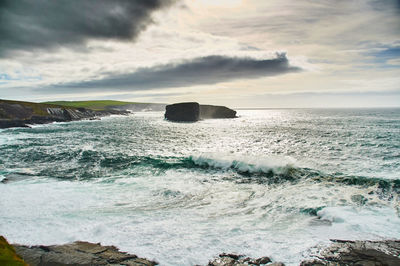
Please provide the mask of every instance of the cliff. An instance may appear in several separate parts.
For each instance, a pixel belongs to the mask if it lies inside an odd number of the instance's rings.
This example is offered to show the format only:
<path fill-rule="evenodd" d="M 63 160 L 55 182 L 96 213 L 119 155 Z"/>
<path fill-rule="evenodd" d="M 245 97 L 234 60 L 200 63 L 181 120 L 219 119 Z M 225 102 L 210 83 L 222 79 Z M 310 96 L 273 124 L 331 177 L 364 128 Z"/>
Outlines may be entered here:
<path fill-rule="evenodd" d="M 67 107 L 58 105 L 28 102 L 4 100 L 0 100 L 0 128 L 21 127 L 28 127 L 33 124 L 44 124 L 54 122 L 66 122 L 87 119 L 93 119 L 114 114 L 128 114 L 128 111 L 116 110 L 94 110 L 83 108 Z"/>
<path fill-rule="evenodd" d="M 184 103 L 178 103 L 166 106 L 165 119 L 172 121 L 193 122 L 203 119 L 233 118 L 237 117 L 236 116 L 236 111 L 235 111 L 224 106 L 201 105 L 196 102 L 188 102 Z"/>

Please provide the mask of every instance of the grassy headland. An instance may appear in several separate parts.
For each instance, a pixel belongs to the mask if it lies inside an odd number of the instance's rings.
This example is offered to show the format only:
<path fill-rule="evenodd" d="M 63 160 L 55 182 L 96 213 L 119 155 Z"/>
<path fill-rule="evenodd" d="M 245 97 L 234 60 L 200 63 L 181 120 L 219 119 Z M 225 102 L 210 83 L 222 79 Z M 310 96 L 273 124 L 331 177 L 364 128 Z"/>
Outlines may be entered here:
<path fill-rule="evenodd" d="M 130 106 L 128 105 L 120 103 L 122 107 L 121 109 L 113 108 L 106 108 L 106 102 L 99 103 L 104 107 L 100 110 L 101 106 L 95 102 L 90 105 L 88 101 L 85 107 L 77 106 L 71 106 L 52 103 L 37 103 L 20 101 L 4 100 L 0 100 L 0 128 L 21 127 L 29 127 L 29 125 L 38 124 L 43 124 L 55 122 L 66 122 L 87 119 L 97 119 L 100 117 L 116 114 L 117 115 L 126 115 L 130 112 L 125 109 L 125 106 Z M 109 102 L 110 103 L 115 104 L 114 100 Z M 94 106 L 92 107 L 85 108 L 86 106 Z"/>

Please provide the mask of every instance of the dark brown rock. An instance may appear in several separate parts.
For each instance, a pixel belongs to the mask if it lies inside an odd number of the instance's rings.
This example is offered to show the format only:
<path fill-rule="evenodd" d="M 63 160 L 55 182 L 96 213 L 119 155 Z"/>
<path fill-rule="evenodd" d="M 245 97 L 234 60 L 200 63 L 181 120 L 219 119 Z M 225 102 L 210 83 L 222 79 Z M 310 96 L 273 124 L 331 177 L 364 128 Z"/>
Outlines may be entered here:
<path fill-rule="evenodd" d="M 252 265 L 256 266 L 263 265 L 267 265 L 284 266 L 284 264 L 279 262 L 274 262 L 273 264 L 269 264 L 271 261 L 269 257 L 263 257 L 255 259 L 247 257 L 243 255 L 232 254 L 228 253 L 223 253 L 219 255 L 219 258 L 217 258 L 209 262 L 208 266 L 233 266 Z"/>
<path fill-rule="evenodd" d="M 269 257 L 262 257 L 260 258 L 259 258 L 255 260 L 255 264 L 259 265 L 262 264 L 266 264 L 272 261 L 271 260 Z"/>
<path fill-rule="evenodd" d="M 51 266 L 74 265 L 82 266 L 87 265 L 108 265 L 112 264 L 121 265 L 137 265 L 150 266 L 157 265 L 157 262 L 152 261 L 138 257 L 134 255 L 119 251 L 115 246 L 104 246 L 97 244 L 86 242 L 78 241 L 70 244 L 47 246 L 32 246 L 32 247 L 20 245 L 13 245 L 16 251 L 29 265 L 34 266 L 38 265 L 43 266 Z"/>
<path fill-rule="evenodd" d="M 227 253 L 223 253 L 218 256 L 220 257 L 229 257 L 235 260 L 237 260 L 242 257 L 243 257 L 243 255 L 233 254 Z"/>

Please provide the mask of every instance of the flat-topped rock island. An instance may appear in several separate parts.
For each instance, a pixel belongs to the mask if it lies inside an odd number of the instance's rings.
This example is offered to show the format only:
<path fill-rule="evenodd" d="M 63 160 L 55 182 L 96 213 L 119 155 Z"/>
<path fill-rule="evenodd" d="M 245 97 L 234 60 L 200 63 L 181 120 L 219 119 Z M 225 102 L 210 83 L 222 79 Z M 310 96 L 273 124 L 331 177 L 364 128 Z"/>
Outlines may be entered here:
<path fill-rule="evenodd" d="M 165 119 L 170 121 L 183 122 L 195 122 L 204 119 L 234 118 L 236 118 L 236 111 L 224 106 L 205 105 L 201 105 L 196 102 L 186 102 L 182 103 L 178 103 L 169 105 L 166 106 Z"/>

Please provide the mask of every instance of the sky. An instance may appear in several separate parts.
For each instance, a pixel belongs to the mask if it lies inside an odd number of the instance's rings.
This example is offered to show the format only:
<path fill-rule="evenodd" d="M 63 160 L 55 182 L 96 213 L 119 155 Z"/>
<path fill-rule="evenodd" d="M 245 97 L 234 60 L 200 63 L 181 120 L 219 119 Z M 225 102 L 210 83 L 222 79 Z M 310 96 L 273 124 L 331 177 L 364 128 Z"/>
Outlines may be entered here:
<path fill-rule="evenodd" d="M 204 104 L 215 104 L 233 107 L 297 108 L 312 107 L 400 107 L 400 0 L 183 0 L 0 0 L 0 98 L 40 102 L 58 100 L 95 100 L 106 99 L 127 101 L 169 103 L 195 101 Z"/>

